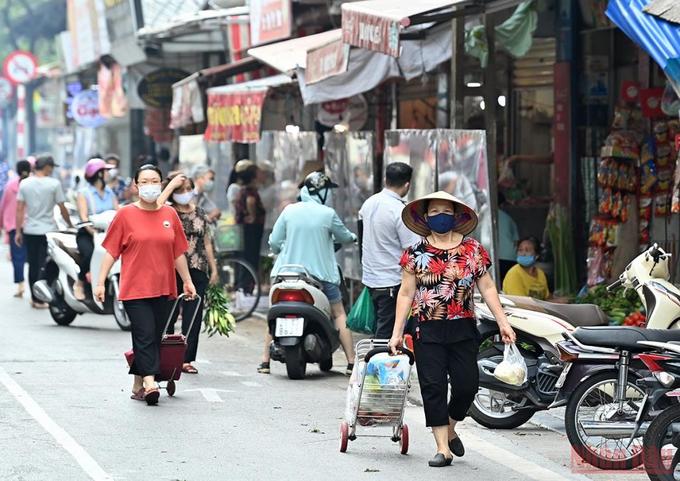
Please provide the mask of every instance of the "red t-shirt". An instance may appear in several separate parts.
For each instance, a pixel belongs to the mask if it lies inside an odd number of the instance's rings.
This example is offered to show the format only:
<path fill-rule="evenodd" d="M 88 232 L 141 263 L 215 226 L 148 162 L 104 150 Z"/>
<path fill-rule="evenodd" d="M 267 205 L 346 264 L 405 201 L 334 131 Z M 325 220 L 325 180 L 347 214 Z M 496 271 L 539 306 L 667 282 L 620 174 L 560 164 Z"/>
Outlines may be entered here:
<path fill-rule="evenodd" d="M 128 205 L 119 210 L 109 228 L 102 246 L 115 258 L 121 257 L 120 301 L 168 296 L 173 298 L 177 296 L 177 287 L 174 261 L 187 251 L 188 245 L 181 223 L 176 212 L 172 207 L 164 206 L 155 211 L 144 210 L 134 205 Z"/>

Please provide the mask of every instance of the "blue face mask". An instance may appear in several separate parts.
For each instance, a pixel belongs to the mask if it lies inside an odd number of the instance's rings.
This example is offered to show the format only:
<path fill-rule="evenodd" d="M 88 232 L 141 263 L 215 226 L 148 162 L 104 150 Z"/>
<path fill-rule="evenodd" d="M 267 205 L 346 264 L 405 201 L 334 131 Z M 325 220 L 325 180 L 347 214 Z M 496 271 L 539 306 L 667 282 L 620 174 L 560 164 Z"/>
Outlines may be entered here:
<path fill-rule="evenodd" d="M 534 255 L 518 255 L 517 258 L 517 263 L 522 266 L 525 267 L 530 267 L 535 264 L 536 260 L 536 256 Z"/>
<path fill-rule="evenodd" d="M 455 228 L 456 224 L 456 219 L 454 215 L 445 213 L 441 213 L 436 215 L 427 217 L 427 221 L 428 225 L 432 231 L 439 234 L 443 234 L 447 233 L 451 231 Z"/>

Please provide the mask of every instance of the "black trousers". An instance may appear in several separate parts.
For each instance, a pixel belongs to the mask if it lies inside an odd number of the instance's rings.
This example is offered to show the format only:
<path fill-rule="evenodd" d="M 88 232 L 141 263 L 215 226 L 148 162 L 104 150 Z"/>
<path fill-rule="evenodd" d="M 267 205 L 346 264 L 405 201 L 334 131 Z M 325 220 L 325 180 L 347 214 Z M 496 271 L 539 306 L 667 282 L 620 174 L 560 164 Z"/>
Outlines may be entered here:
<path fill-rule="evenodd" d="M 145 376 L 156 375 L 160 373 L 160 343 L 172 304 L 170 299 L 164 296 L 154 298 L 140 299 L 123 301 L 124 307 L 131 323 L 131 331 L 134 356 L 134 361 L 129 371 L 130 374 Z"/>
<path fill-rule="evenodd" d="M 76 240 L 80 257 L 80 264 L 79 262 L 80 271 L 78 275 L 79 279 L 84 282 L 86 281 L 86 275 L 90 270 L 90 265 L 94 249 L 94 238 L 85 228 L 80 228 L 76 236 Z"/>
<path fill-rule="evenodd" d="M 432 427 L 449 425 L 449 418 L 458 421 L 464 420 L 478 390 L 479 382 L 478 376 L 477 357 L 479 346 L 477 339 L 468 339 L 452 343 L 440 343 L 426 342 L 416 339 L 414 343 L 417 369 L 427 426 Z M 447 402 L 448 387 L 447 375 L 452 388 L 451 399 Z"/>
<path fill-rule="evenodd" d="M 198 294 L 202 299 L 199 306 L 198 300 L 183 302 L 182 307 L 182 334 L 187 336 L 187 348 L 185 356 L 185 363 L 190 363 L 196 360 L 199 336 L 203 319 L 204 298 L 209 282 L 208 276 L 202 271 L 195 269 L 190 269 L 191 278 Z M 176 312 L 167 333 L 174 333 L 174 328 L 179 312 Z M 183 292 L 183 282 L 178 274 L 177 279 L 178 292 Z M 198 309 L 195 321 L 189 333 L 190 324 L 195 311 Z"/>
<path fill-rule="evenodd" d="M 377 339 L 390 339 L 393 333 L 396 310 L 396 303 L 400 285 L 382 288 L 369 288 L 369 289 L 376 313 L 376 329 L 374 337 Z"/>
<path fill-rule="evenodd" d="M 27 259 L 29 266 L 29 284 L 31 288 L 31 297 L 34 302 L 40 302 L 33 294 L 32 289 L 33 285 L 40 279 L 41 270 L 45 264 L 47 256 L 47 239 L 45 235 L 36 235 L 24 234 L 23 241 L 26 247 Z"/>
<path fill-rule="evenodd" d="M 261 246 L 264 228 L 264 224 L 243 224 L 243 255 L 246 261 L 250 263 L 257 273 L 259 270 Z"/>

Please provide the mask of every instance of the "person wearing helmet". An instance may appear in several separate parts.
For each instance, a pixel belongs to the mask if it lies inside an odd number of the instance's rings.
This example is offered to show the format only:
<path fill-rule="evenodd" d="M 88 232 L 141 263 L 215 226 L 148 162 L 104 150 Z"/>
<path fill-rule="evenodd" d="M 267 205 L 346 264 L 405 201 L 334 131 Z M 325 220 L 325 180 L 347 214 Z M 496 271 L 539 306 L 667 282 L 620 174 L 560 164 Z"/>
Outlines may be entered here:
<path fill-rule="evenodd" d="M 84 174 L 87 183 L 79 193 L 77 199 L 77 208 L 81 222 L 88 222 L 91 215 L 110 210 L 118 210 L 119 204 L 116 194 L 107 184 L 107 173 L 116 166 L 107 163 L 101 158 L 92 158 L 86 164 Z M 74 285 L 74 296 L 81 301 L 86 298 L 84 287 L 86 282 L 91 282 L 88 278 L 90 273 L 90 264 L 94 248 L 94 229 L 90 226 L 80 227 L 76 239 L 80 256 L 80 270 L 77 281 Z"/>
<path fill-rule="evenodd" d="M 353 367 L 354 351 L 351 333 L 346 326 L 346 318 L 340 288 L 341 280 L 334 252 L 334 243 L 348 243 L 357 241 L 357 236 L 349 231 L 332 207 L 333 189 L 337 187 L 325 173 L 313 172 L 306 177 L 301 193 L 301 202 L 287 205 L 274 225 L 269 241 L 270 248 L 278 256 L 272 270 L 271 277 L 275 278 L 283 266 L 293 264 L 302 265 L 314 276 L 322 282 L 323 290 L 331 305 L 332 313 L 348 363 L 346 373 L 350 375 Z M 269 373 L 270 367 L 269 345 L 272 338 L 267 334 L 263 362 L 257 370 L 261 373 Z"/>

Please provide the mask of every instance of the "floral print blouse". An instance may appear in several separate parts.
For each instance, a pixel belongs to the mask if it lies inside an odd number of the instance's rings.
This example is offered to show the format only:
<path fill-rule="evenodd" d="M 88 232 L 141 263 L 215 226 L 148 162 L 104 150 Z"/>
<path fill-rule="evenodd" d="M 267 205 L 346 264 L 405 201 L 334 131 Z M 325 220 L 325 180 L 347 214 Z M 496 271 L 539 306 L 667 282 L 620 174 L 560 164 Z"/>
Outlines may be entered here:
<path fill-rule="evenodd" d="M 210 268 L 206 248 L 206 242 L 211 241 L 210 236 L 209 221 L 205 212 L 200 207 L 196 207 L 193 212 L 187 213 L 176 211 L 181 221 L 189 247 L 185 254 L 190 269 L 197 269 L 210 276 Z"/>
<path fill-rule="evenodd" d="M 489 254 L 477 240 L 470 238 L 465 238 L 460 245 L 452 249 L 442 250 L 433 246 L 425 239 L 404 251 L 400 263 L 404 270 L 415 275 L 417 288 L 412 307 L 412 315 L 420 323 L 436 320 L 451 320 L 467 318 L 474 318 L 474 304 L 473 299 L 475 282 L 485 274 L 491 265 Z"/>

